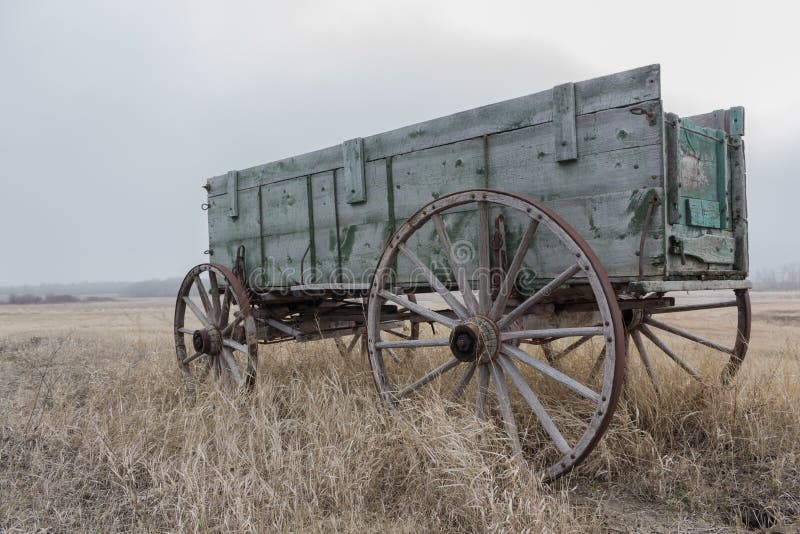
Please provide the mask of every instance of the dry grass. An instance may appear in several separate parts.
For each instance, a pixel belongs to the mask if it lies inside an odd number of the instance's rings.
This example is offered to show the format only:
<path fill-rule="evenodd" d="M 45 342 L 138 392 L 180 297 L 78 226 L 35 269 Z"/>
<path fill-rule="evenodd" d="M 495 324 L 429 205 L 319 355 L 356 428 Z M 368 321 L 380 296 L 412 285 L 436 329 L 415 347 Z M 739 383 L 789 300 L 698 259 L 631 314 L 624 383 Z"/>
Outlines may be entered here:
<path fill-rule="evenodd" d="M 666 394 L 658 399 L 637 364 L 632 365 L 625 398 L 604 441 L 574 474 L 543 487 L 529 471 L 507 457 L 501 434 L 464 412 L 445 413 L 435 394 L 402 418 L 390 418 L 381 408 L 364 361 L 342 359 L 328 343 L 275 346 L 265 350 L 256 394 L 242 398 L 209 388 L 189 397 L 179 382 L 171 339 L 171 303 L 167 300 L 0 308 L 0 530 L 82 530 L 485 531 L 571 531 L 733 529 L 761 521 L 790 527 L 800 516 L 800 325 L 794 318 L 800 308 L 799 295 L 761 295 L 755 297 L 752 347 L 734 389 L 689 383 L 664 362 Z M 703 330 L 711 334 L 733 328 L 728 318 L 705 313 Z"/>

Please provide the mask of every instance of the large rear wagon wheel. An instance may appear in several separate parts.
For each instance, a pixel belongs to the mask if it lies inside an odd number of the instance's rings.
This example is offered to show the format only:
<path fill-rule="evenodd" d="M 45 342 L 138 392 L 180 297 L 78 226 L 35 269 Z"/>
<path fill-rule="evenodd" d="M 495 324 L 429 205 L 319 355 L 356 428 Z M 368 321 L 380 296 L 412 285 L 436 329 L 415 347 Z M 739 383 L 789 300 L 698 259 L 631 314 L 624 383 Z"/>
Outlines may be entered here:
<path fill-rule="evenodd" d="M 407 220 L 390 239 L 382 253 L 370 291 L 367 320 L 368 350 L 376 387 L 389 410 L 411 407 L 417 398 L 432 389 L 454 402 L 468 402 L 478 417 L 495 419 L 505 430 L 511 451 L 529 461 L 544 479 L 555 479 L 583 461 L 600 440 L 612 417 L 622 388 L 625 365 L 624 325 L 611 284 L 595 254 L 575 230 L 542 204 L 526 197 L 489 190 L 473 190 L 448 195 L 426 205 Z M 582 287 L 594 310 L 586 324 L 559 328 L 534 328 L 519 325 L 532 318 L 541 304 L 556 298 L 568 287 Z M 509 226 L 519 229 L 516 251 L 498 287 L 491 289 L 490 215 L 502 212 Z M 435 335 L 417 340 L 394 339 L 379 328 L 389 304 L 409 309 L 435 326 Z M 586 337 L 594 341 L 594 358 L 572 360 L 557 368 L 542 358 L 537 344 L 557 339 Z M 527 295 L 515 294 L 527 257 L 537 264 L 546 250 L 549 269 L 558 264 L 558 275 L 535 285 Z M 398 260 L 408 262 L 417 278 L 411 287 L 429 286 L 432 296 L 414 304 L 403 293 L 403 274 L 394 272 Z M 434 273 L 420 256 L 430 255 L 432 247 L 438 247 L 447 261 L 449 274 Z M 399 362 L 389 355 L 389 349 L 406 349 L 414 355 Z M 469 265 L 463 261 L 464 246 L 473 246 L 478 260 Z M 535 240 L 545 240 L 537 247 Z"/>
<path fill-rule="evenodd" d="M 726 384 L 735 376 L 748 350 L 751 327 L 751 307 L 748 289 L 726 291 L 718 290 L 705 294 L 694 294 L 676 305 L 631 313 L 627 320 L 631 342 L 631 350 L 635 350 L 656 393 L 661 395 L 668 382 L 681 387 L 692 381 L 709 384 L 716 382 Z M 736 324 L 736 331 L 731 331 L 731 324 Z"/>
<path fill-rule="evenodd" d="M 255 383 L 258 353 L 256 327 L 247 294 L 237 277 L 226 267 L 216 264 L 202 264 L 191 269 L 182 282 L 176 300 L 174 323 L 174 334 L 178 367 L 188 387 L 192 388 L 197 384 L 213 377 L 222 384 L 236 388 L 252 388 Z"/>

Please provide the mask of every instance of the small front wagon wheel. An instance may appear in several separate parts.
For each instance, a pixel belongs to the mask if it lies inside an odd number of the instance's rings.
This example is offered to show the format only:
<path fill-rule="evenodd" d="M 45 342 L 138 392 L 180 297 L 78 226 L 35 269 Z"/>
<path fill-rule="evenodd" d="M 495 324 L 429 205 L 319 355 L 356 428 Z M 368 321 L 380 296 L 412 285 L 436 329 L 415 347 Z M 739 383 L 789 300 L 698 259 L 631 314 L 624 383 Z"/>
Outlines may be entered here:
<path fill-rule="evenodd" d="M 418 210 L 390 238 L 379 261 L 369 295 L 367 328 L 370 362 L 377 390 L 390 410 L 413 405 L 414 399 L 433 388 L 457 404 L 467 399 L 478 417 L 495 419 L 505 430 L 511 450 L 529 461 L 547 479 L 557 478 L 583 461 L 599 441 L 613 416 L 622 386 L 625 366 L 624 324 L 611 283 L 593 251 L 573 228 L 538 201 L 509 193 L 486 190 L 471 190 L 444 196 Z M 381 329 L 381 324 L 404 309 L 435 326 L 435 334 L 415 340 L 395 339 Z M 516 251 L 508 266 L 491 265 L 491 216 L 503 216 Z M 541 326 L 542 313 L 567 298 L 580 299 L 587 312 L 580 324 Z M 541 344 L 571 337 L 590 349 L 591 358 L 565 359 L 556 364 L 541 357 Z M 416 303 L 404 295 L 404 290 L 425 291 L 434 295 Z M 407 349 L 413 356 L 398 361 L 391 357 L 391 349 Z M 532 276 L 535 267 L 548 275 Z M 530 289 L 524 295 L 518 291 L 523 284 Z M 500 281 L 494 288 L 490 283 L 493 278 Z M 490 276 L 499 269 L 503 276 Z"/>
<path fill-rule="evenodd" d="M 189 271 L 182 283 L 177 296 L 174 323 L 174 333 L 178 366 L 188 387 L 193 388 L 196 384 L 208 380 L 211 375 L 222 384 L 240 388 L 251 388 L 255 385 L 258 351 L 256 328 L 247 294 L 237 277 L 228 268 L 215 264 L 201 264 Z"/>

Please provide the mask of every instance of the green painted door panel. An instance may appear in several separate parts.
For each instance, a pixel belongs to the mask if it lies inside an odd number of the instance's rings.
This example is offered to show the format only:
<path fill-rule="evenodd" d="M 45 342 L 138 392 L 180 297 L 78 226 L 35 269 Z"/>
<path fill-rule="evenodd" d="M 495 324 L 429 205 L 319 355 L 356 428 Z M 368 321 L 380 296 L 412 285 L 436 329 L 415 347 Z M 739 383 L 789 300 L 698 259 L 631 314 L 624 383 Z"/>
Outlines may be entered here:
<path fill-rule="evenodd" d="M 678 137 L 679 201 L 678 207 L 682 222 L 688 226 L 722 229 L 727 228 L 728 202 L 726 140 L 724 131 L 698 126 L 688 119 L 679 119 Z"/>

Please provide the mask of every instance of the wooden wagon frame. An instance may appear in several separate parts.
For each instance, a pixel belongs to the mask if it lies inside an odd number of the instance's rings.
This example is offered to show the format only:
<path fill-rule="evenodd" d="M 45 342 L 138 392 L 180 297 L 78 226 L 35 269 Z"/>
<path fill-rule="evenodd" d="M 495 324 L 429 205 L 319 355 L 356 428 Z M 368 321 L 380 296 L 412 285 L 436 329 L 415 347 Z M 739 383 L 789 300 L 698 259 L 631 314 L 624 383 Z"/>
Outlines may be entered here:
<path fill-rule="evenodd" d="M 725 382 L 736 373 L 747 350 L 750 328 L 743 108 L 736 107 L 684 119 L 662 110 L 660 66 L 652 65 L 466 111 L 305 154 L 212 178 L 207 182 L 210 262 L 191 269 L 180 288 L 175 311 L 175 340 L 179 367 L 190 386 L 211 376 L 241 388 L 255 385 L 259 344 L 333 339 L 343 355 L 359 349 L 368 355 L 377 390 L 390 411 L 414 401 L 418 394 L 435 387 L 455 405 L 470 399 L 478 418 L 496 418 L 505 429 L 512 452 L 532 461 L 546 479 L 556 478 L 582 461 L 601 438 L 610 421 L 622 389 L 629 339 L 656 391 L 663 389 L 651 355 L 653 346 L 691 378 L 703 382 L 707 367 L 699 368 L 662 339 L 664 332 L 723 354 L 713 372 Z M 662 319 L 717 308 L 735 309 L 729 343 L 708 339 Z M 676 304 L 673 292 L 703 290 L 727 295 L 692 304 Z M 560 398 L 574 425 L 553 418 L 546 399 Z"/>

